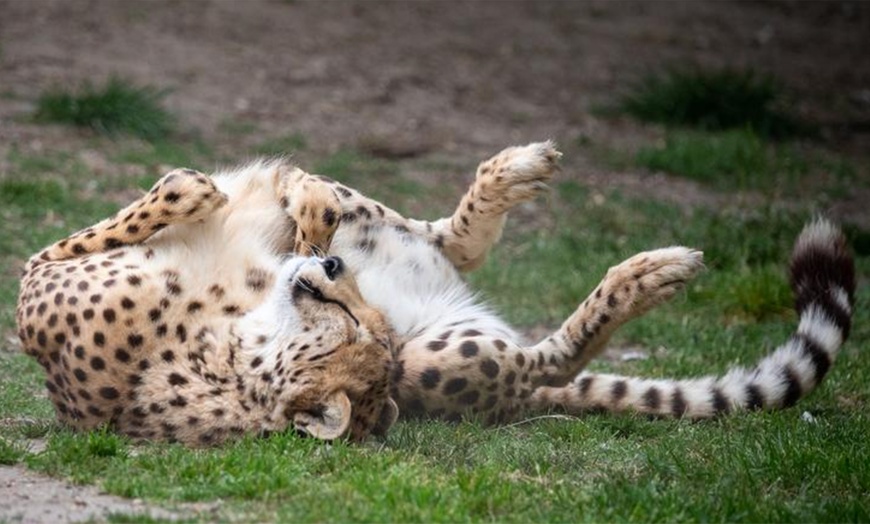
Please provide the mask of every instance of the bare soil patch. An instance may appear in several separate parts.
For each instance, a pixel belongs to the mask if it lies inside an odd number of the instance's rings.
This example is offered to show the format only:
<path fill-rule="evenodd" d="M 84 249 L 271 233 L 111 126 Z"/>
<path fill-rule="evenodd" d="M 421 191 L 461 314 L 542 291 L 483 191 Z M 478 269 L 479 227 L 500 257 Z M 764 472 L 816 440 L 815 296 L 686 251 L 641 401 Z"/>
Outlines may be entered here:
<path fill-rule="evenodd" d="M 90 486 L 77 486 L 28 471 L 24 467 L 0 467 L 0 521 L 12 523 L 61 523 L 91 521 L 104 521 L 110 514 L 143 515 L 166 520 L 175 520 L 179 518 L 179 514 L 152 506 L 148 506 L 140 499 L 127 499 L 102 493 L 97 488 Z"/>

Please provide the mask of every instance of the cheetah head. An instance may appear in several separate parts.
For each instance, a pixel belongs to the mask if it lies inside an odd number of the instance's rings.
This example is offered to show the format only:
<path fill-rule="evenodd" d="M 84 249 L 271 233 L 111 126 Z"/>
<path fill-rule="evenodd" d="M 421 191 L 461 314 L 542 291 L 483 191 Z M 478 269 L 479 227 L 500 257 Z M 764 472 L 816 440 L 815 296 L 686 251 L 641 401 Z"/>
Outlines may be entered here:
<path fill-rule="evenodd" d="M 291 258 L 280 272 L 274 291 L 274 316 L 279 324 L 272 351 L 277 353 L 274 369 L 281 372 L 273 378 L 273 387 L 282 388 L 281 399 L 275 407 L 281 411 L 279 417 L 307 435 L 328 440 L 343 437 L 359 442 L 373 432 L 383 434 L 397 418 L 398 410 L 393 400 L 389 398 L 389 374 L 393 359 L 391 330 L 383 315 L 364 301 L 352 275 L 337 257 L 322 258 Z M 288 382 L 280 386 L 282 377 Z"/>

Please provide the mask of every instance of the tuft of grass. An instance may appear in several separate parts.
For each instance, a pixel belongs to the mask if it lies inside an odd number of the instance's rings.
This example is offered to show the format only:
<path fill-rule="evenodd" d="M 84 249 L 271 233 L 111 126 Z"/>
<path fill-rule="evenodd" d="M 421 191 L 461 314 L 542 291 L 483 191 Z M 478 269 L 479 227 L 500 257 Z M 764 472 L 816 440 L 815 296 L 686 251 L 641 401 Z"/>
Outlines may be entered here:
<path fill-rule="evenodd" d="M 751 70 L 724 69 L 713 71 L 696 68 L 674 68 L 663 74 L 649 75 L 624 96 L 621 103 L 622 110 L 638 119 L 670 125 L 691 126 L 707 130 L 720 130 L 738 128 L 749 128 L 765 138 L 784 138 L 809 133 L 808 126 L 786 112 L 784 91 L 780 84 L 770 76 L 759 74 Z"/>
<path fill-rule="evenodd" d="M 10 442 L 1 437 L 0 438 L 0 465 L 12 465 L 17 463 L 26 455 L 26 451 L 23 445 L 19 442 L 14 441 Z"/>
<path fill-rule="evenodd" d="M 769 188 L 786 183 L 791 184 L 808 171 L 807 162 L 793 151 L 781 150 L 767 146 L 756 133 L 750 130 L 733 130 L 716 133 L 673 131 L 668 133 L 662 146 L 642 147 L 635 156 L 636 165 L 655 171 L 662 171 L 711 184 L 722 189 L 756 189 Z"/>
<path fill-rule="evenodd" d="M 137 86 L 126 80 L 112 76 L 105 85 L 97 87 L 89 83 L 84 84 L 77 92 L 70 92 L 60 88 L 53 89 L 39 96 L 35 117 L 36 121 L 68 124 L 92 129 L 98 133 L 110 135 L 127 134 L 150 140 L 166 138 L 174 128 L 175 118 L 160 105 L 166 92 L 149 86 Z"/>
<path fill-rule="evenodd" d="M 769 265 L 720 276 L 716 274 L 711 275 L 704 284 L 699 284 L 693 289 L 697 296 L 692 296 L 691 300 L 696 303 L 714 304 L 716 308 L 722 310 L 725 316 L 740 321 L 758 323 L 779 319 L 794 320 L 793 297 L 785 275 L 784 267 L 780 265 Z"/>
<path fill-rule="evenodd" d="M 763 177 L 769 173 L 769 160 L 765 146 L 754 132 L 748 131 L 733 131 L 717 134 L 683 132 L 669 132 L 661 147 L 645 147 L 639 150 L 636 156 L 636 164 L 653 171 L 662 171 L 706 182 L 716 182 L 722 185 L 746 187 L 754 177 Z"/>
<path fill-rule="evenodd" d="M 90 483 L 102 476 L 113 463 L 124 463 L 129 455 L 129 443 L 126 438 L 103 428 L 86 433 L 74 433 L 70 430 L 63 429 L 51 434 L 47 440 L 47 446 L 44 452 L 24 457 L 30 468 L 50 474 L 66 476 L 76 483 Z"/>

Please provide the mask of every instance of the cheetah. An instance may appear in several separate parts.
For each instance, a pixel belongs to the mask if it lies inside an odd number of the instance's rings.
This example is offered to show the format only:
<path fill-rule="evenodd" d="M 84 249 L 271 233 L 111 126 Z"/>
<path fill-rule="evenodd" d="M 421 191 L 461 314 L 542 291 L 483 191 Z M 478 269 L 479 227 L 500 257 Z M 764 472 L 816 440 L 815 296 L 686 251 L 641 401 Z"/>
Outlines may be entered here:
<path fill-rule="evenodd" d="M 679 380 L 627 377 L 583 371 L 618 327 L 672 298 L 703 269 L 703 253 L 681 246 L 640 253 L 609 269 L 601 282 L 553 334 L 530 345 L 478 298 L 461 274 L 479 267 L 501 235 L 509 209 L 546 191 L 561 156 L 550 141 L 506 149 L 478 166 L 475 179 L 451 216 L 433 221 L 412 220 L 346 186 L 277 161 L 265 161 L 209 177 L 188 169 L 171 172 L 145 196 L 111 218 L 52 245 L 29 260 L 22 283 L 17 319 L 24 348 L 46 368 L 48 390 L 61 421 L 80 429 L 106 424 L 134 438 L 176 440 L 192 445 L 211 445 L 240 434 L 293 429 L 318 438 L 363 440 L 368 434 L 384 434 L 399 416 L 458 420 L 469 414 L 488 425 L 508 422 L 526 414 L 559 410 L 575 415 L 595 410 L 639 412 L 655 416 L 706 418 L 737 410 L 786 408 L 810 392 L 823 380 L 849 333 L 855 290 L 854 264 L 842 233 L 826 219 L 811 221 L 797 239 L 790 264 L 799 322 L 794 335 L 751 369 L 733 368 L 722 376 Z"/>

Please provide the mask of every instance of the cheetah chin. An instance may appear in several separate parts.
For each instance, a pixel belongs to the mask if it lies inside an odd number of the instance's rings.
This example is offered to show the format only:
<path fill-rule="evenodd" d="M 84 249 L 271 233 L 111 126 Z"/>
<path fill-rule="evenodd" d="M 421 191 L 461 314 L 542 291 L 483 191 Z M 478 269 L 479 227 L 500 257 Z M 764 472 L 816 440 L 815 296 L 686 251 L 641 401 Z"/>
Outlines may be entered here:
<path fill-rule="evenodd" d="M 703 418 L 737 410 L 785 408 L 813 390 L 823 380 L 849 333 L 855 290 L 854 264 L 841 231 L 822 218 L 808 224 L 795 245 L 790 271 L 800 321 L 793 336 L 751 369 L 732 369 L 723 376 L 681 380 L 653 380 L 583 372 L 618 327 L 674 296 L 703 268 L 701 252 L 676 246 L 639 254 L 610 269 L 601 282 L 554 334 L 531 346 L 477 298 L 460 274 L 480 266 L 500 236 L 508 210 L 545 192 L 560 156 L 550 141 L 510 148 L 480 164 L 474 181 L 451 216 L 431 222 L 409 219 L 344 185 L 273 160 L 209 176 L 185 168 L 165 175 L 151 191 L 110 218 L 65 238 L 31 257 L 24 270 L 16 317 L 24 350 L 46 370 L 46 386 L 60 421 L 79 430 L 105 425 L 136 439 L 177 441 L 196 446 L 217 444 L 240 435 L 293 429 L 318 438 L 359 440 L 388 430 L 399 414 L 456 420 L 469 413 L 490 425 L 557 408 L 573 413 L 630 410 L 660 416 Z"/>

